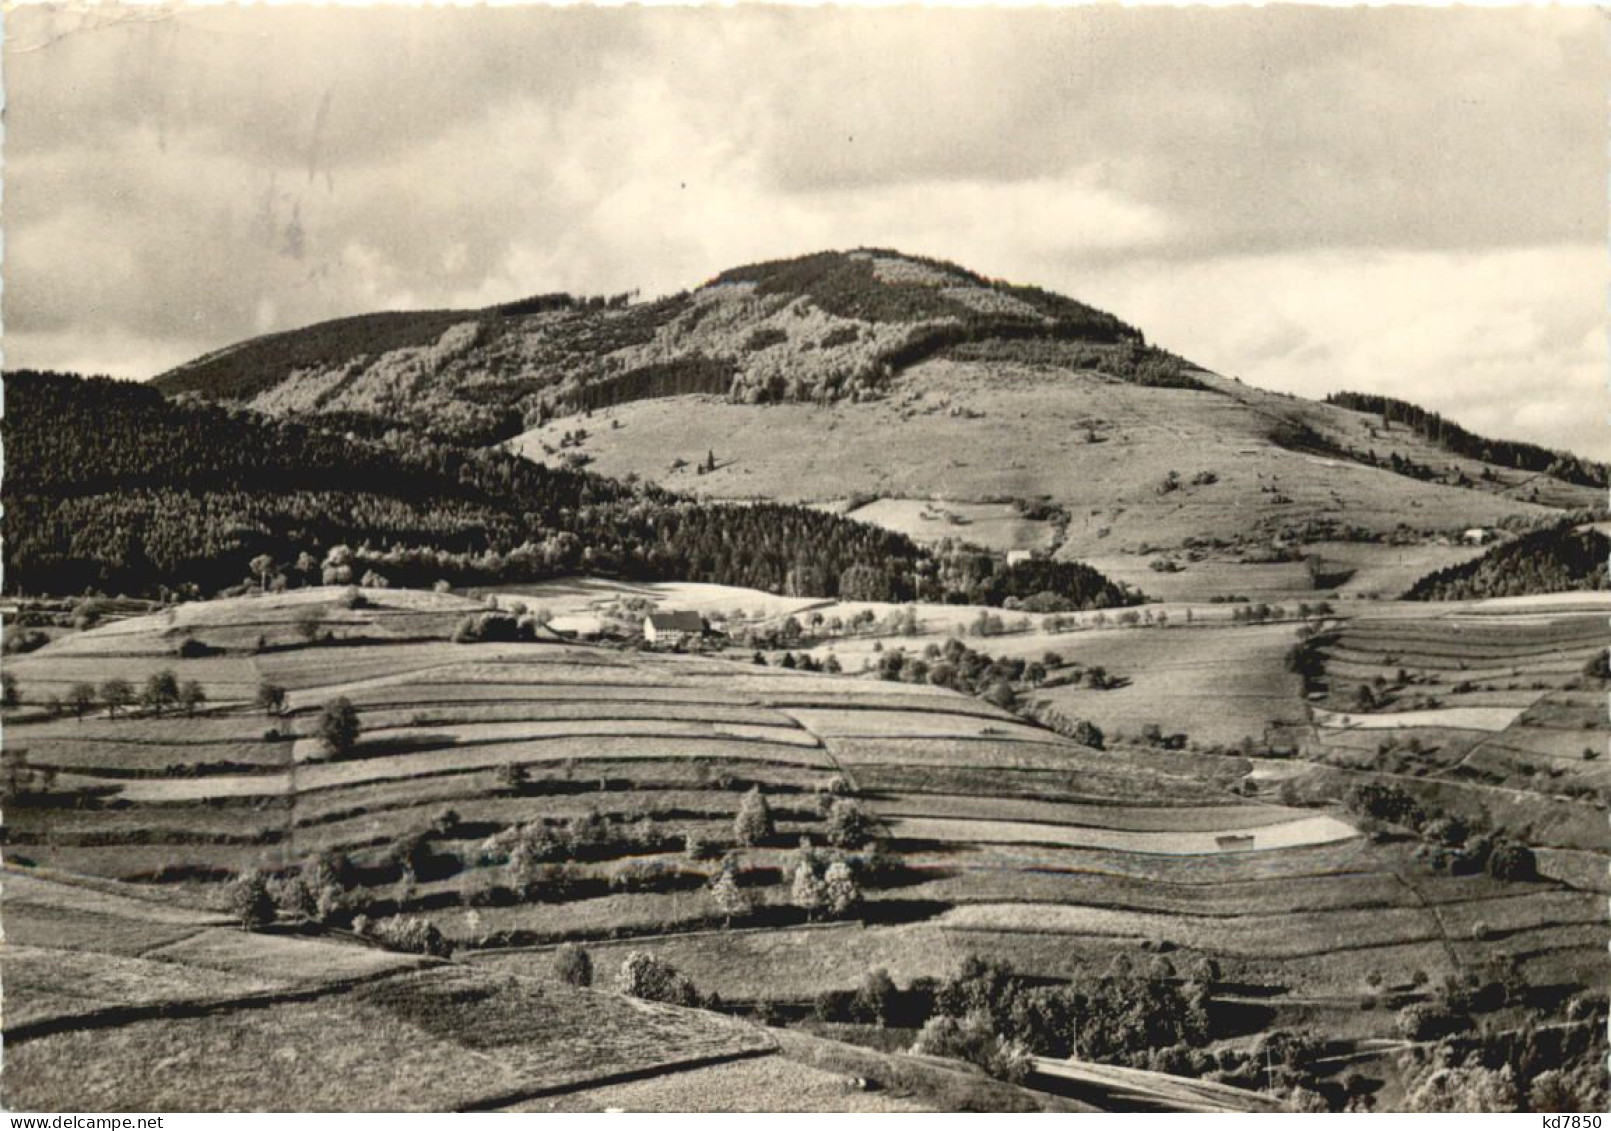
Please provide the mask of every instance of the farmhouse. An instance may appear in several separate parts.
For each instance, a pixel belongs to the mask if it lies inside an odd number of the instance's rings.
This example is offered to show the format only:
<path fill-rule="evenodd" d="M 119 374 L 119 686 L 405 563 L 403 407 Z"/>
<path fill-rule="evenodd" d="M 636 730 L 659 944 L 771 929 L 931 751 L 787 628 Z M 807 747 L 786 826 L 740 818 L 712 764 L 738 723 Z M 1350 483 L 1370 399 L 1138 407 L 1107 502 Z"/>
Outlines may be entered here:
<path fill-rule="evenodd" d="M 643 634 L 646 642 L 653 646 L 674 647 L 684 645 L 691 640 L 700 638 L 705 630 L 704 620 L 695 611 L 679 611 L 651 612 L 644 617 Z"/>
<path fill-rule="evenodd" d="M 1009 567 L 1034 560 L 1036 556 L 1032 550 L 1026 549 L 1010 549 L 1006 555 L 1006 563 Z"/>

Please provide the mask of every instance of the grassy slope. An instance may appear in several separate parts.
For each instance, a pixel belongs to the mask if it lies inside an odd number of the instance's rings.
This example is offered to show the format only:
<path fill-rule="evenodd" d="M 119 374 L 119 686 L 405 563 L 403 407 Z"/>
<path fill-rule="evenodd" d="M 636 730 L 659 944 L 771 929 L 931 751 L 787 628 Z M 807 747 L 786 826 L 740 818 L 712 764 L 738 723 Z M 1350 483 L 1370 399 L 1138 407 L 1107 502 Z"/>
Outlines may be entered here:
<path fill-rule="evenodd" d="M 1369 419 L 1342 409 L 1286 398 L 1204 375 L 1214 391 L 1138 387 L 1096 375 L 1032 367 L 936 360 L 900 376 L 888 400 L 869 404 L 746 406 L 703 397 L 670 398 L 622 405 L 584 420 L 564 417 L 513 441 L 518 450 L 542 459 L 563 433 L 584 425 L 591 435 L 582 448 L 605 474 L 639 476 L 713 498 L 766 498 L 826 502 L 860 494 L 951 503 L 1050 497 L 1071 516 L 1059 556 L 1101 559 L 1111 569 L 1144 546 L 1178 548 L 1188 537 L 1261 540 L 1311 520 L 1329 520 L 1385 534 L 1404 524 L 1415 530 L 1451 531 L 1549 514 L 1546 505 L 1596 505 L 1594 492 L 1546 481 L 1538 505 L 1523 499 L 1533 487 L 1512 471 L 1481 490 L 1431 484 L 1333 457 L 1292 452 L 1277 441 L 1302 422 L 1335 441 L 1459 467 L 1476 480 L 1482 465 L 1438 456 L 1420 438 L 1400 428 L 1389 441 L 1368 435 Z M 913 516 L 913 506 L 886 506 L 857 513 L 916 535 L 972 537 L 971 526 Z M 1046 533 L 1009 525 L 998 533 L 986 524 L 981 540 L 1005 546 L 1046 540 Z M 1189 483 L 1163 495 L 1157 489 L 1172 469 Z M 718 470 L 696 476 L 694 466 L 712 451 Z M 1213 485 L 1190 486 L 1191 477 L 1206 470 L 1219 476 Z M 1199 576 L 1196 592 L 1206 596 L 1220 579 Z M 1136 555 L 1132 569 L 1144 570 L 1148 557 Z"/>
<path fill-rule="evenodd" d="M 106 1110 L 442 1110 L 506 1102 L 627 1072 L 657 1074 L 686 1062 L 770 1053 L 775 1045 L 762 1031 L 714 1015 L 397 955 L 361 946 L 207 926 L 212 917 L 195 914 L 196 939 L 218 938 L 211 947 L 160 945 L 148 952 L 156 962 L 119 955 L 123 941 L 176 914 L 170 909 L 14 873 L 6 875 L 8 932 L 30 933 L 40 917 L 56 912 L 54 947 L 40 961 L 7 959 L 7 1054 L 3 1087 L 8 1108 L 43 1111 L 73 1101 Z M 110 925 L 97 932 L 83 920 L 88 904 Z M 57 1022 L 51 1032 L 16 1028 L 49 1019 Z M 173 1017 L 133 1007 L 162 1003 Z"/>

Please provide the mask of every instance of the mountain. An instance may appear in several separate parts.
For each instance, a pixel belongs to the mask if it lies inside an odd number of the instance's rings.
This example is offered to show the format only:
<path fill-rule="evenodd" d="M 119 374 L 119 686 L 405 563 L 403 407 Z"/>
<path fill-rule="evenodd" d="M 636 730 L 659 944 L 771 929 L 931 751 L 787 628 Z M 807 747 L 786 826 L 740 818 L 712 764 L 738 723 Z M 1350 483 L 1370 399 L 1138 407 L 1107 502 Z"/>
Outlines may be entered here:
<path fill-rule="evenodd" d="M 401 427 L 453 442 L 507 445 L 536 461 L 652 483 L 712 500 L 767 500 L 818 507 L 879 525 L 931 546 L 955 541 L 1085 563 L 1162 598 L 1278 594 L 1378 575 L 1387 553 L 1360 564 L 1359 545 L 1428 547 L 1420 573 L 1470 557 L 1453 545 L 1471 528 L 1529 530 L 1602 505 L 1606 467 L 1529 445 L 1483 439 L 1408 403 L 1343 394 L 1324 404 L 1250 387 L 1150 345 L 1142 331 L 1110 314 L 1043 290 L 990 280 L 960 267 L 887 250 L 823 253 L 729 270 L 695 290 L 650 302 L 549 295 L 479 311 L 374 314 L 258 339 L 216 352 L 155 379 L 162 392 L 245 405 L 275 416 L 319 419 L 359 436 Z M 1417 575 L 1384 581 L 1395 595 Z"/>
<path fill-rule="evenodd" d="M 1180 380 L 1181 363 L 1146 348 L 1140 332 L 1103 312 L 1039 289 L 994 282 L 951 265 L 879 252 L 832 252 L 730 270 L 695 291 L 634 305 L 623 297 L 583 299 L 558 293 L 475 311 L 368 314 L 259 338 L 202 357 L 154 380 L 161 391 L 243 403 L 277 414 L 338 413 L 400 421 L 464 438 L 510 435 L 552 416 L 667 395 L 704 392 L 747 404 L 855 400 L 879 394 L 898 370 L 970 341 L 1027 339 L 1078 344 L 1090 363 L 1151 384 Z"/>

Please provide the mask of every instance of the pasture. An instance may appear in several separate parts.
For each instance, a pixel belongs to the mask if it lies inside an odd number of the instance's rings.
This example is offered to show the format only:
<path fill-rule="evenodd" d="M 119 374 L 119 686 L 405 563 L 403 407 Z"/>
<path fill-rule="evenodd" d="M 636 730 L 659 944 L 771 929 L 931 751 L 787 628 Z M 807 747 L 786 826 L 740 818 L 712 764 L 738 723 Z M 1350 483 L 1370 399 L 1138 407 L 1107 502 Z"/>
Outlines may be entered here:
<path fill-rule="evenodd" d="M 1154 547 L 1177 550 L 1189 539 L 1264 540 L 1285 526 L 1339 518 L 1381 535 L 1408 526 L 1449 532 L 1494 524 L 1506 515 L 1545 514 L 1544 507 L 1501 493 L 1525 477 L 1502 474 L 1490 493 L 1410 480 L 1384 469 L 1295 452 L 1274 441 L 1272 421 L 1301 422 L 1340 444 L 1384 450 L 1371 417 L 1330 406 L 1306 404 L 1209 374 L 1197 375 L 1209 390 L 1142 387 L 1086 372 L 1014 362 L 932 359 L 902 371 L 885 399 L 862 403 L 745 405 L 710 396 L 663 397 L 610 407 L 608 427 L 589 420 L 582 450 L 605 475 L 638 477 L 714 499 L 768 499 L 839 505 L 853 496 L 877 498 L 856 514 L 917 535 L 930 527 L 1000 545 L 1020 544 L 1032 531 L 981 511 L 973 524 L 923 517 L 924 510 L 972 519 L 971 507 L 986 508 L 1011 500 L 1050 500 L 1069 515 L 1058 555 L 1084 559 Z M 1400 426 L 1393 434 L 1393 449 L 1423 462 L 1463 467 L 1474 480 L 1484 469 L 1478 462 L 1451 457 Z M 538 460 L 580 421 L 561 416 L 510 443 Z M 1551 484 L 1577 505 L 1595 505 L 1591 491 Z M 718 467 L 696 478 L 691 467 L 712 451 Z M 1202 570 L 1194 579 L 1209 585 L 1199 600 L 1216 589 L 1214 570 Z M 1178 490 L 1158 490 L 1171 470 L 1183 480 Z M 977 458 L 979 453 L 1034 453 L 1034 458 Z M 1204 471 L 1214 474 L 1213 482 L 1191 482 Z"/>
<path fill-rule="evenodd" d="M 1075 685 L 1042 688 L 1034 697 L 1073 717 L 1090 719 L 1107 733 L 1135 736 L 1150 723 L 1170 733 L 1180 732 L 1201 743 L 1233 744 L 1250 737 L 1262 742 L 1269 731 L 1303 724 L 1305 717 L 1300 678 L 1287 670 L 1286 659 L 1297 640 L 1292 625 L 1202 627 L 1172 625 L 1160 630 L 1100 630 L 1067 636 L 1053 645 L 1065 659 L 1088 666 L 1099 666 L 1127 681 L 1126 685 L 1101 691 Z"/>

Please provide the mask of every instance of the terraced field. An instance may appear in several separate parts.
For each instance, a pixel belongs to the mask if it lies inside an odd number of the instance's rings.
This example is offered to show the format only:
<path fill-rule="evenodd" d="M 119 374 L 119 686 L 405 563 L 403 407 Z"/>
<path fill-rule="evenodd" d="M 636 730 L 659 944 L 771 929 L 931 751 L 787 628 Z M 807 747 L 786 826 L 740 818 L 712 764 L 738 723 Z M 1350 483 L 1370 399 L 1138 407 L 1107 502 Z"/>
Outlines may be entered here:
<path fill-rule="evenodd" d="M 1611 846 L 1603 810 L 1611 795 L 1604 683 L 1586 668 L 1605 647 L 1606 594 L 1565 594 L 1451 606 L 1407 605 L 1373 607 L 1324 640 L 1322 690 L 1303 764 L 1269 764 L 1269 774 L 1287 787 L 1335 793 L 1365 784 L 1400 790 L 1422 808 L 1426 820 L 1447 816 L 1476 832 L 1518 839 L 1533 848 L 1545 891 L 1446 905 L 1430 893 L 1453 949 L 1467 962 L 1479 951 L 1516 955 L 1533 981 L 1591 984 L 1607 943 L 1602 892 L 1610 890 Z M 1448 892 L 1467 881 L 1441 880 Z"/>
<path fill-rule="evenodd" d="M 12 870 L 5 873 L 7 1107 L 38 1111 L 57 1105 L 65 1086 L 91 1108 L 156 1110 L 445 1110 L 504 1106 L 634 1075 L 652 1076 L 774 1054 L 777 1046 L 760 1030 L 713 1014 L 405 956 L 353 943 L 242 932 L 218 916 Z"/>
<path fill-rule="evenodd" d="M 553 947 L 581 941 L 604 972 L 638 949 L 658 955 L 734 1008 L 804 1010 L 821 993 L 852 990 L 875 965 L 902 981 L 953 974 L 970 954 L 1005 957 L 1029 977 L 1067 978 L 1143 952 L 1218 962 L 1224 983 L 1260 1000 L 1260 1020 L 1330 1018 L 1347 1033 L 1386 1030 L 1357 1009 L 1367 974 L 1444 976 L 1510 954 L 1539 985 L 1585 985 L 1607 939 L 1590 876 L 1604 869 L 1603 817 L 1558 790 L 1600 787 L 1592 772 L 1551 774 L 1601 725 L 1581 669 L 1593 647 L 1586 621 L 1540 613 L 1374 607 L 1326 636 L 1325 696 L 1310 719 L 1300 679 L 1281 662 L 1295 640 L 1291 625 L 1087 629 L 1062 635 L 1066 654 L 1134 677 L 1119 690 L 1046 689 L 1117 735 L 1158 720 L 1210 743 L 1278 727 L 1308 736 L 1297 758 L 1280 760 L 1118 741 L 1104 751 L 1076 744 L 983 701 L 939 688 L 754 666 L 748 654 L 680 656 L 560 643 L 454 644 L 445 638 L 473 603 L 446 595 L 371 593 L 370 607 L 342 609 L 331 592 L 195 605 L 74 635 L 9 663 L 24 702 L 7 717 L 7 1027 L 25 1026 L 7 1076 L 32 1082 L 102 1039 L 114 1064 L 162 1048 L 186 1064 L 180 1022 L 141 1010 L 268 997 L 260 1013 L 339 1064 L 344 1036 L 365 1028 L 440 1055 L 411 1085 L 366 1078 L 361 1094 L 377 1107 L 598 1105 L 677 1093 L 710 1072 L 759 1088 L 779 1069 L 740 1059 L 782 1055 L 764 1029 L 685 1010 L 638 1019 L 634 1005 L 553 982 Z M 1405 778 L 1437 798 L 1458 793 L 1508 827 L 1535 830 L 1543 879 L 1521 883 L 1433 872 L 1405 839 L 1365 837 L 1335 784 Z M 256 868 L 283 879 L 324 868 L 339 876 L 341 912 L 276 934 L 243 933 L 222 916 L 235 878 Z M 164 667 L 209 687 L 194 718 L 137 707 L 50 718 L 41 701 L 90 672 L 117 671 L 137 687 Z M 532 1009 L 565 1017 L 591 1010 L 622 1022 L 609 1062 L 645 1073 L 647 1083 L 599 1080 L 503 1018 Z M 837 918 L 800 906 L 792 883 L 802 838 L 852 864 L 861 898 Z M 254 1027 L 227 1009 L 203 1024 L 244 1059 L 231 1104 L 250 1106 L 285 1078 Z M 399 913 L 430 923 L 471 967 L 362 945 L 345 927 Z M 91 1099 L 153 1107 L 185 1095 L 178 1067 L 128 1088 L 109 1074 L 87 1084 Z M 320 737 L 321 710 L 339 695 L 355 706 L 362 730 L 352 748 L 334 752 Z M 734 820 L 753 788 L 769 803 L 772 831 L 740 844 Z M 1364 712 L 1350 706 L 1356 688 L 1401 665 L 1412 678 Z M 674 1065 L 631 1029 L 691 1025 Z M 1413 733 L 1424 739 L 1413 766 L 1381 764 L 1380 738 Z M 310 603 L 350 638 L 311 642 L 293 626 Z M 835 848 L 834 804 L 860 807 L 869 832 Z M 240 624 L 292 626 L 296 642 L 234 645 Z M 539 838 L 533 872 L 517 881 L 508 845 L 511 835 Z M 844 1077 L 804 1074 L 796 1104 L 815 1104 Z M 745 906 L 718 907 L 710 884 L 731 866 Z M 509 1036 L 489 1054 L 454 1002 Z M 217 651 L 182 659 L 168 631 L 176 624 Z M 289 689 L 281 714 L 252 705 L 263 680 Z M 106 1033 L 66 1032 L 90 1015 L 115 1019 Z M 920 1107 L 940 1102 L 917 1090 L 891 1101 Z M 1539 766 L 1523 783 L 1506 758 Z M 1585 809 L 1583 822 L 1555 820 L 1568 805 Z"/>
<path fill-rule="evenodd" d="M 1602 804 L 1608 799 L 1607 727 L 1603 683 L 1589 676 L 1585 667 L 1605 649 L 1605 595 L 1576 594 L 1549 601 L 1487 602 L 1471 607 L 1402 607 L 1352 621 L 1324 647 L 1325 696 L 1315 713 L 1317 756 L 1329 764 L 1423 777 L 1445 786 L 1527 793 L 1567 806 L 1577 803 Z M 1570 846 L 1604 852 L 1605 838 Z"/>

